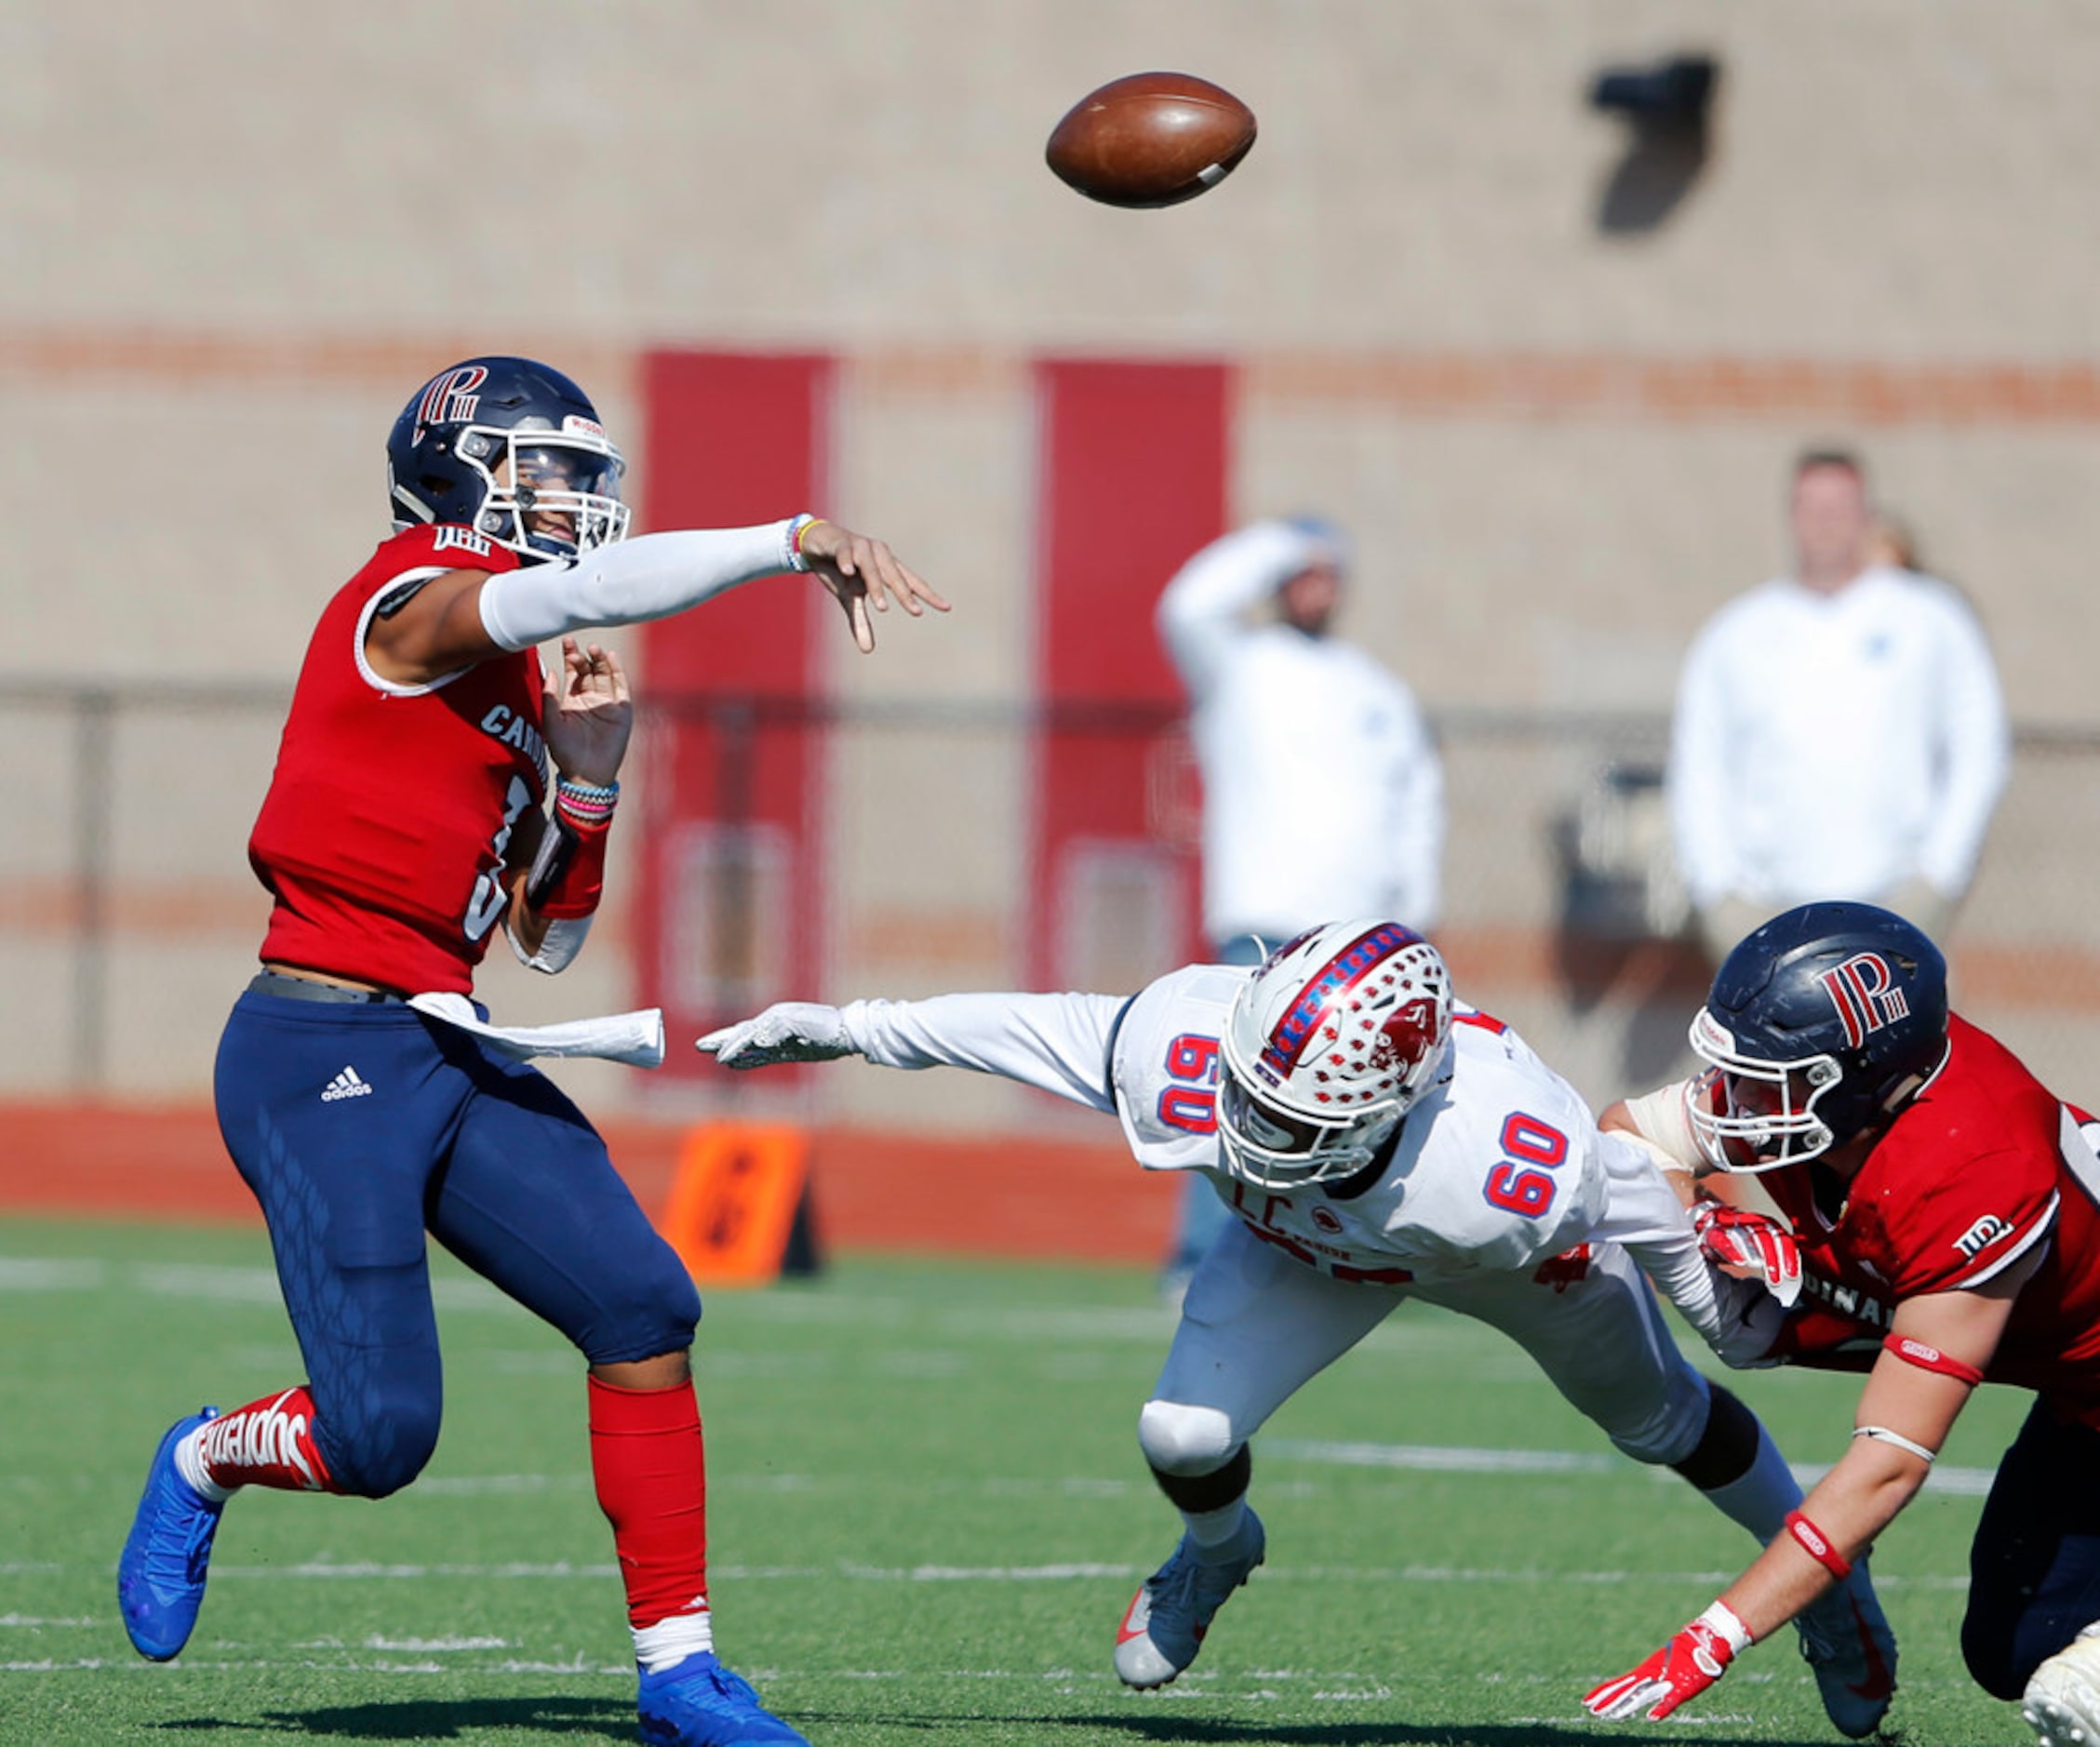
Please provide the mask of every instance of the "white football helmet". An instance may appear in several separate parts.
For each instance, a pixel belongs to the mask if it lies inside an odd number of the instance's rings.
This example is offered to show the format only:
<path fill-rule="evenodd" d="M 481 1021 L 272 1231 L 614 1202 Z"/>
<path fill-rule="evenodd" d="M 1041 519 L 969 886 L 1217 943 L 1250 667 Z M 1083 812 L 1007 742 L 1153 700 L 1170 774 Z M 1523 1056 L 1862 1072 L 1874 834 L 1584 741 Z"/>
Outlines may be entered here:
<path fill-rule="evenodd" d="M 1224 1028 L 1217 1129 L 1226 1167 L 1236 1178 L 1264 1189 L 1284 1189 L 1345 1178 L 1360 1171 L 1435 1077 L 1446 1055 L 1453 1009 L 1449 973 L 1436 948 L 1399 923 L 1371 920 L 1331 924 L 1308 932 L 1275 951 L 1237 995 Z"/>

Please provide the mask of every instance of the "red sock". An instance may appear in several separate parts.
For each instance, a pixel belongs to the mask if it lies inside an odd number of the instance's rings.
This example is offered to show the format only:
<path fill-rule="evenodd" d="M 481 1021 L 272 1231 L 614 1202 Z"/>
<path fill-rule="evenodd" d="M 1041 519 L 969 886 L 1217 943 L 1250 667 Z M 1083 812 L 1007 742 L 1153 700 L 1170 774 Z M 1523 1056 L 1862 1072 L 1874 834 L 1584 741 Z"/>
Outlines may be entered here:
<path fill-rule="evenodd" d="M 589 1378 L 589 1417 L 592 1460 L 598 1501 L 612 1528 L 633 1626 L 640 1631 L 675 1616 L 706 1611 L 705 1470 L 702 1423 L 691 1381 L 663 1389 L 630 1390 L 608 1384 Z"/>
<path fill-rule="evenodd" d="M 247 1484 L 286 1490 L 336 1491 L 314 1440 L 314 1406 L 306 1386 L 300 1385 L 217 1417 L 197 1429 L 197 1460 L 207 1480 L 229 1491 Z"/>

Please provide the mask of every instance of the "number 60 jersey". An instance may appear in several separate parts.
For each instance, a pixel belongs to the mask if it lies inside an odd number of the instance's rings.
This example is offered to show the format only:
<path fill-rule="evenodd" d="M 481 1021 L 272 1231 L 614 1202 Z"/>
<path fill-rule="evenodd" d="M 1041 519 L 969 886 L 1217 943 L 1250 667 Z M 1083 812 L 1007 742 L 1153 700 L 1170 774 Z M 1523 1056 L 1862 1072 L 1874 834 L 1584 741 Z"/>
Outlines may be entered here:
<path fill-rule="evenodd" d="M 1646 1150 L 1616 1134 L 1601 1134 L 1582 1098 L 1504 1024 L 1461 1007 L 1442 1074 L 1406 1117 L 1397 1145 L 1361 1178 L 1280 1192 L 1258 1190 L 1228 1175 L 1214 1130 L 1221 1035 L 1228 1009 L 1250 971 L 1197 965 L 1167 975 L 1127 1002 L 1091 994 L 957 994 L 916 1002 L 858 1001 L 841 1010 L 850 1042 L 872 1061 L 892 1067 L 963 1066 L 1000 1074 L 1119 1115 L 1133 1154 L 1147 1169 L 1201 1169 L 1255 1234 L 1339 1279 L 1385 1284 L 1446 1282 L 1482 1273 L 1531 1269 L 1585 1242 L 1621 1241 L 1701 1332 L 1714 1339 L 1719 1311 L 1686 1215 Z"/>

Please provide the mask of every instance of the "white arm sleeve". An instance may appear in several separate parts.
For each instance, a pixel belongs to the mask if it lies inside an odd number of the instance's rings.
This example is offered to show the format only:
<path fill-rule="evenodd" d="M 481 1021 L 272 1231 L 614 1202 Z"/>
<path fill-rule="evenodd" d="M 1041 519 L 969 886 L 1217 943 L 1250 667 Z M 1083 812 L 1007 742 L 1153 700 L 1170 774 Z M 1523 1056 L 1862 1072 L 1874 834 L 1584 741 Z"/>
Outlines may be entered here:
<path fill-rule="evenodd" d="M 1124 998 L 1083 994 L 965 994 L 916 1001 L 855 1000 L 840 1011 L 853 1048 L 878 1065 L 906 1070 L 948 1065 L 999 1075 L 1105 1113 L 1115 1109 L 1110 1053 L 1117 1020 L 1128 1003 Z"/>
<path fill-rule="evenodd" d="M 634 623 L 668 617 L 760 577 L 806 567 L 793 549 L 793 519 L 739 529 L 673 531 L 646 535 L 595 550 L 575 559 L 489 575 L 483 583 L 477 603 L 485 630 L 497 646 L 513 652 L 581 630 Z"/>
<path fill-rule="evenodd" d="M 1260 521 L 1221 538 L 1202 549 L 1175 574 L 1161 595 L 1157 611 L 1157 630 L 1194 702 L 1199 702 L 1216 684 L 1226 650 L 1242 628 L 1242 618 L 1251 607 L 1272 595 L 1282 583 L 1329 553 L 1318 536 L 1281 521 Z"/>
<path fill-rule="evenodd" d="M 1598 1138 L 1611 1188 L 1606 1213 L 1591 1233 L 1592 1240 L 1614 1241 L 1626 1249 L 1655 1287 L 1681 1314 L 1701 1338 L 1719 1349 L 1723 1337 L 1722 1312 L 1713 1275 L 1702 1252 L 1688 1212 L 1664 1175 L 1656 1151 L 1623 1132 L 1603 1131 Z"/>

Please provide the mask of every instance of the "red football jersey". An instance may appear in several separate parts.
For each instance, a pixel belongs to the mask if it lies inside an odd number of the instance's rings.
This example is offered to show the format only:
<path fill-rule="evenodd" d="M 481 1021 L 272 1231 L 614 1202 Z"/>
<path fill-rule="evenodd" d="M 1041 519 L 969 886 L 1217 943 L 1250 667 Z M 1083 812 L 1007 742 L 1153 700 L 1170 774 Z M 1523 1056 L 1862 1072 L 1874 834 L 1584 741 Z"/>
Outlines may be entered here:
<path fill-rule="evenodd" d="M 323 611 L 302 666 L 269 789 L 249 842 L 250 863 L 276 900 L 261 957 L 402 990 L 466 992 L 508 902 L 499 875 L 515 820 L 547 793 L 541 664 L 535 648 L 489 660 L 427 686 L 399 687 L 379 678 L 365 662 L 364 641 L 371 619 L 400 588 L 458 568 L 499 572 L 517 567 L 518 556 L 462 527 L 417 527 L 390 538 Z"/>
<path fill-rule="evenodd" d="M 2020 1295 L 1986 1375 L 1989 1380 L 2042 1390 L 2080 1418 L 2100 1416 L 2100 1165 L 2081 1125 L 2083 1114 L 2063 1105 L 1996 1039 L 1957 1016 L 1951 1019 L 1948 1063 L 1877 1143 L 1835 1211 L 1827 1199 L 1832 1180 L 1812 1163 L 1765 1173 L 1759 1180 L 1792 1222 L 1802 1247 L 1805 1308 L 1832 1313 L 1878 1336 L 1888 1331 L 1897 1303 L 1918 1295 L 1979 1287 L 2042 1243 L 2049 1256 Z M 1827 1196 L 1820 1206 L 1813 1188 L 1821 1174 Z"/>

